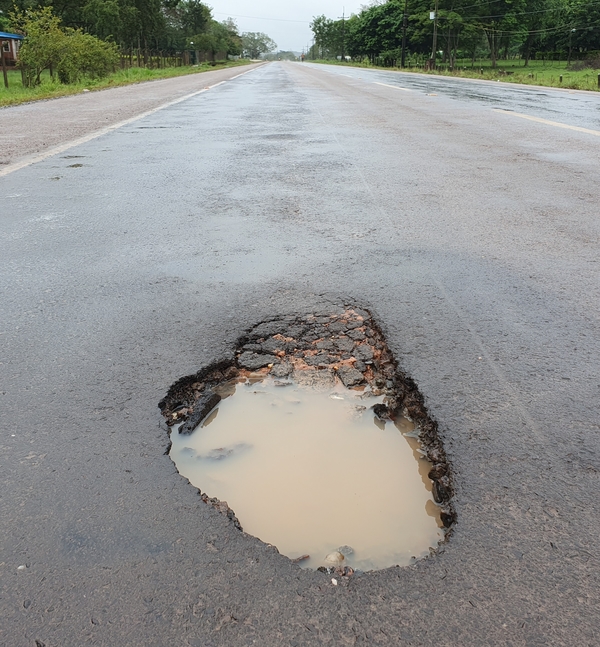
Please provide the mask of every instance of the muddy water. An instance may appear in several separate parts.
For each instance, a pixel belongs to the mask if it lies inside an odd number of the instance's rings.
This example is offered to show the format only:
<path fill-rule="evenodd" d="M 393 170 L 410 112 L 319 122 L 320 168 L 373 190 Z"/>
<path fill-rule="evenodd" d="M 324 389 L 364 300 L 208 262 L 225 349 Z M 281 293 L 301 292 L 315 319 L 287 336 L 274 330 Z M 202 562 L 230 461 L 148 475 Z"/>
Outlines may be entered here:
<path fill-rule="evenodd" d="M 270 377 L 259 382 L 230 385 L 222 393 L 225 397 L 205 422 L 187 437 L 173 430 L 171 455 L 180 473 L 208 495 L 227 502 L 234 511 L 245 531 L 277 547 L 280 552 L 293 559 L 308 553 L 311 558 L 301 562 L 302 566 L 316 568 L 324 564 L 324 558 L 341 546 L 349 546 L 355 551 L 342 562 L 356 569 L 368 570 L 408 564 L 412 556 L 422 556 L 443 537 L 438 508 L 431 495 L 431 484 L 427 476 L 430 465 L 421 455 L 412 424 L 407 419 L 395 423 L 379 421 L 369 408 L 382 399 L 339 386 L 324 391 L 294 384 L 280 385 Z"/>

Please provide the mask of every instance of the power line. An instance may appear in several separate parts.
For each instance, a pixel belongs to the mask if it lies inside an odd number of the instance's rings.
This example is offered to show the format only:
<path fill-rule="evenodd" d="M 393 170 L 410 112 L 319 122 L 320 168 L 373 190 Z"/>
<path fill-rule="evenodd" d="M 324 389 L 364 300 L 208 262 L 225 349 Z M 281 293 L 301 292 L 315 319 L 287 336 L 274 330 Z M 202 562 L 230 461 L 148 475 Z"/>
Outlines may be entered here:
<path fill-rule="evenodd" d="M 476 15 L 465 16 L 460 14 L 462 19 L 480 19 L 499 18 L 503 17 L 507 15 L 513 17 L 515 16 L 530 15 L 541 13 L 547 13 L 559 11 L 565 11 L 564 7 L 559 8 L 524 12 L 503 14 L 491 15 L 482 16 Z M 459 13 L 457 10 L 455 13 Z"/>
<path fill-rule="evenodd" d="M 239 15 L 222 12 L 213 12 L 214 14 L 221 15 L 225 15 L 229 17 L 242 18 L 254 19 L 259 20 L 265 20 L 283 22 L 300 23 L 309 25 L 311 21 L 306 21 L 276 18 Z"/>
<path fill-rule="evenodd" d="M 484 0 L 483 2 L 479 2 L 471 5 L 460 6 L 455 9 L 452 8 L 443 10 L 450 11 L 454 11 L 457 13 L 466 9 L 474 8 L 482 6 L 495 4 L 501 2 L 506 3 L 506 0 Z M 580 8 L 584 8 L 590 6 L 595 5 L 600 3 L 599 0 L 592 0 L 584 4 L 580 5 Z M 555 10 L 563 10 L 564 6 L 560 8 Z M 546 11 L 555 11 L 553 9 Z M 528 12 L 522 12 L 525 13 L 530 13 Z"/>
<path fill-rule="evenodd" d="M 536 34 L 558 32 L 568 29 L 574 29 L 577 31 L 584 31 L 587 29 L 596 28 L 600 26 L 600 24 L 590 26 L 573 28 L 572 22 L 571 24 L 564 24 L 560 26 L 530 31 L 525 28 L 517 31 L 503 30 L 502 29 L 494 30 L 494 32 L 501 35 L 506 34 L 524 34 L 522 33 Z M 485 26 L 479 25 L 472 25 L 475 27 L 484 31 L 488 30 Z"/>

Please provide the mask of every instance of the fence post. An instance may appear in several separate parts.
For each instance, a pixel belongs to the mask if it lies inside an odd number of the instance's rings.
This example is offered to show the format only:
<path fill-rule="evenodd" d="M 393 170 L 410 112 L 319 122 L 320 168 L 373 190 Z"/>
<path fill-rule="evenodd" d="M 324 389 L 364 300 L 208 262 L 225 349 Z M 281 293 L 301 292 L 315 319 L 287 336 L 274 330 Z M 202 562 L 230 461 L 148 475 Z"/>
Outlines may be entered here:
<path fill-rule="evenodd" d="M 4 51 L 4 41 L 0 39 L 0 56 L 5 88 L 8 89 L 9 87 L 8 79 L 7 70 Z"/>

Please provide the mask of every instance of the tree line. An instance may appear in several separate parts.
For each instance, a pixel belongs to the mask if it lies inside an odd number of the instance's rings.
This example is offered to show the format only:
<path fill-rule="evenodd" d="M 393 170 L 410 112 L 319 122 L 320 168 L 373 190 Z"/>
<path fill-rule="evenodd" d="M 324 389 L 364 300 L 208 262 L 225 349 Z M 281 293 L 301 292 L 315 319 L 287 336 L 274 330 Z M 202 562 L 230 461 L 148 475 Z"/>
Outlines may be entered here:
<path fill-rule="evenodd" d="M 205 51 L 217 51 L 232 55 L 251 54 L 259 55 L 264 52 L 272 51 L 276 46 L 267 35 L 254 33 L 240 34 L 234 20 L 230 18 L 222 22 L 215 20 L 208 5 L 198 0 L 56 0 L 49 2 L 30 0 L 0 0 L 0 29 L 10 27 L 10 13 L 38 10 L 52 5 L 52 12 L 66 28 L 77 29 L 106 41 L 113 42 L 123 49 L 140 48 L 169 51 L 179 51 L 196 48 Z"/>
<path fill-rule="evenodd" d="M 199 52 L 213 56 L 242 56 L 257 58 L 276 49 L 276 45 L 266 34 L 255 32 L 240 33 L 233 18 L 220 22 L 213 18 L 211 8 L 198 0 L 54 0 L 54 5 L 34 0 L 0 0 L 0 31 L 15 31 L 25 36 L 19 55 L 21 66 L 27 70 L 26 85 L 38 85 L 43 70 L 56 71 L 61 82 L 70 83 L 82 76 L 102 76 L 114 69 L 120 54 L 137 52 L 137 59 L 148 61 L 148 52 L 155 51 L 165 55 L 178 52 Z"/>
<path fill-rule="evenodd" d="M 592 59 L 600 57 L 600 0 L 396 0 L 380 1 L 376 0 L 369 6 L 363 6 L 362 10 L 346 19 L 332 19 L 322 15 L 314 18 L 310 25 L 315 39 L 310 53 L 313 57 L 330 58 L 349 56 L 395 66 L 401 59 L 403 39 L 405 35 L 405 53 L 409 61 L 431 59 L 431 63 L 442 62 L 453 68 L 457 59 L 489 57 L 494 68 L 498 61 L 519 55 L 528 65 L 530 58 L 567 60 L 576 59 Z"/>

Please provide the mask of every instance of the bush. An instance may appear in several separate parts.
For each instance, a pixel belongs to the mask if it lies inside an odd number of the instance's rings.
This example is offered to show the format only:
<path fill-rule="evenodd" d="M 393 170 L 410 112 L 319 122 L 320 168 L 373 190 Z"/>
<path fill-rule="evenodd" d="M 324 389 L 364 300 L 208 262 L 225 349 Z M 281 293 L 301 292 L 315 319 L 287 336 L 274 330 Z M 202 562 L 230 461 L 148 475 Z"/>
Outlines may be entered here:
<path fill-rule="evenodd" d="M 581 71 L 585 69 L 600 69 L 600 54 L 592 57 L 588 56 L 585 60 L 581 61 L 575 61 L 569 66 L 569 70 L 574 71 Z"/>
<path fill-rule="evenodd" d="M 61 83 L 74 83 L 82 77 L 101 78 L 111 72 L 118 61 L 118 51 L 115 45 L 100 40 L 79 30 L 61 28 L 59 18 L 53 15 L 51 7 L 45 7 L 41 9 L 12 12 L 10 16 L 12 23 L 25 37 L 19 52 L 19 61 L 25 72 L 25 78 L 28 86 L 40 85 L 42 72 L 47 69 L 56 70 Z"/>
<path fill-rule="evenodd" d="M 59 53 L 66 34 L 60 29 L 60 19 L 53 15 L 50 7 L 35 10 L 17 11 L 9 15 L 14 29 L 26 36 L 19 51 L 19 61 L 25 72 L 25 78 L 28 86 L 39 85 L 42 72 L 46 69 L 52 69 L 59 59 Z"/>
<path fill-rule="evenodd" d="M 75 83 L 83 77 L 94 78 L 101 78 L 113 71 L 119 60 L 119 55 L 116 45 L 104 41 L 78 30 L 66 30 L 66 35 L 56 68 L 60 82 L 64 84 Z"/>

